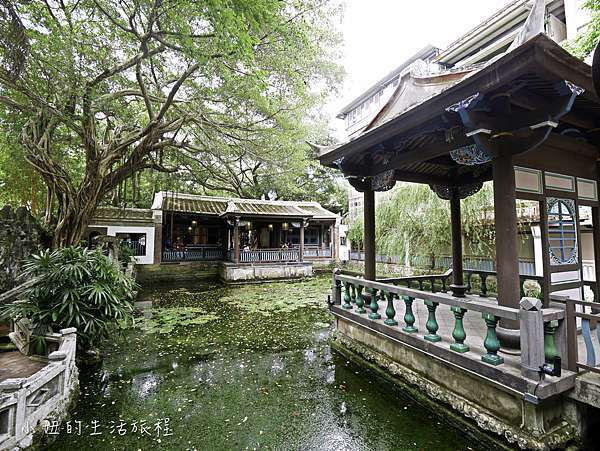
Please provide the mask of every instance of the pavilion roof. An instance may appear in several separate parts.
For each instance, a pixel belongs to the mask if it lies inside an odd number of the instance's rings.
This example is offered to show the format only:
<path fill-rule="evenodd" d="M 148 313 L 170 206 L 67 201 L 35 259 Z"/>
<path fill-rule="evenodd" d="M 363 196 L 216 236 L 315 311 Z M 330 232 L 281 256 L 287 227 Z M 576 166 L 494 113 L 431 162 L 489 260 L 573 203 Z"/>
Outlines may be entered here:
<path fill-rule="evenodd" d="M 454 149 L 475 145 L 474 131 L 465 125 L 455 107 L 478 97 L 488 100 L 475 114 L 494 121 L 493 99 L 504 96 L 509 99 L 510 105 L 502 105 L 509 113 L 501 117 L 507 129 L 513 132 L 512 125 L 520 118 L 540 119 L 536 116 L 552 108 L 561 94 L 557 84 L 569 82 L 584 90 L 577 96 L 569 112 L 561 118 L 558 127 L 548 134 L 543 145 L 584 153 L 591 157 L 598 154 L 594 133 L 600 123 L 600 102 L 593 88 L 590 65 L 574 57 L 544 34 L 539 34 L 516 48 L 484 66 L 457 72 L 447 72 L 433 76 L 428 80 L 412 77 L 401 84 L 388 103 L 362 135 L 337 147 L 323 149 L 317 157 L 326 166 L 340 169 L 349 180 L 369 178 L 392 171 L 395 180 L 452 185 L 466 184 L 491 179 L 491 164 L 469 166 L 457 164 L 449 155 Z M 563 133 L 567 129 L 586 134 L 587 143 Z M 528 132 L 543 119 L 520 128 L 517 132 Z M 496 131 L 493 124 L 489 128 L 493 130 L 491 141 Z"/>
<path fill-rule="evenodd" d="M 152 208 L 161 210 L 200 214 L 214 216 L 286 217 L 297 218 L 329 219 L 334 220 L 339 216 L 321 206 L 318 202 L 294 201 L 276 201 L 193 195 L 184 193 L 161 192 L 156 195 Z"/>

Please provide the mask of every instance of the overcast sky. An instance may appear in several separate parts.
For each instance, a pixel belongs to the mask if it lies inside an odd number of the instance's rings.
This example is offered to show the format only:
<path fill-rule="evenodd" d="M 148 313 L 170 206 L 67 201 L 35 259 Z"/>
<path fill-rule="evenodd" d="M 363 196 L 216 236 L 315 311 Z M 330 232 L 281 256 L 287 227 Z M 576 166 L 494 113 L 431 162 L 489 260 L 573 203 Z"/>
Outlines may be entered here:
<path fill-rule="evenodd" d="M 328 108 L 333 116 L 346 104 L 387 73 L 428 44 L 443 48 L 512 1 L 511 0 L 347 0 L 341 29 L 345 43 L 343 64 L 347 74 L 343 89 L 340 96 L 331 102 Z M 339 130 L 343 128 L 342 120 L 332 119 L 332 126 Z"/>

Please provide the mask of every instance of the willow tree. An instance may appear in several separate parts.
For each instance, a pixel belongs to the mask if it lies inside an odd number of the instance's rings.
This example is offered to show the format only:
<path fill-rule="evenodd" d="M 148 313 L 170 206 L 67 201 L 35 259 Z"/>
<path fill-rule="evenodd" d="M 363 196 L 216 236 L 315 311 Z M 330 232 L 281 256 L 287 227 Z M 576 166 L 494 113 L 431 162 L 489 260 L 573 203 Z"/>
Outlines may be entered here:
<path fill-rule="evenodd" d="M 440 199 L 427 185 L 417 184 L 404 184 L 396 189 L 387 200 L 378 204 L 376 210 L 376 240 L 377 252 L 383 255 L 392 255 L 401 256 L 407 254 L 425 256 L 438 256 L 451 250 L 451 222 L 449 201 Z M 478 193 L 461 201 L 461 219 L 464 237 L 471 250 L 484 255 L 494 255 L 493 187 L 487 182 Z M 362 243 L 362 219 L 350 224 L 349 239 L 353 242 Z"/>
<path fill-rule="evenodd" d="M 46 219 L 54 233 L 54 246 L 74 244 L 80 240 L 88 221 L 103 198 L 122 183 L 145 169 L 175 173 L 186 158 L 202 162 L 226 148 L 242 145 L 259 149 L 261 140 L 288 142 L 290 134 L 297 135 L 306 112 L 315 106 L 334 83 L 335 66 L 330 63 L 331 21 L 336 15 L 337 6 L 322 0 L 191 1 L 187 0 L 79 0 L 1 1 L 11 5 L 10 14 L 0 15 L 1 29 L 11 25 L 15 34 L 26 37 L 20 48 L 26 56 L 22 61 L 14 58 L 14 49 L 1 40 L 0 83 L 0 124 L 23 124 L 19 139 L 28 162 L 35 168 L 47 186 Z"/>

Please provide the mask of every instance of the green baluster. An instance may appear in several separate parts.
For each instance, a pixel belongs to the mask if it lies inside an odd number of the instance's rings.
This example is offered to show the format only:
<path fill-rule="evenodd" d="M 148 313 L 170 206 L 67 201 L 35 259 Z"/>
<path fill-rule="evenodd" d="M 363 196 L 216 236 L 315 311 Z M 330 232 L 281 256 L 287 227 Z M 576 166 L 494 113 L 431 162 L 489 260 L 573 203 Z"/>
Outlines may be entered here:
<path fill-rule="evenodd" d="M 464 344 L 466 337 L 466 333 L 464 329 L 463 322 L 463 318 L 467 310 L 456 306 L 452 306 L 451 309 L 454 315 L 455 319 L 455 324 L 454 329 L 452 333 L 455 343 L 450 345 L 450 349 L 456 352 L 462 353 L 466 352 L 470 349 L 468 345 Z"/>
<path fill-rule="evenodd" d="M 487 297 L 487 277 L 489 277 L 485 274 L 480 274 L 481 284 L 481 291 L 480 296 L 483 297 Z"/>
<path fill-rule="evenodd" d="M 377 289 L 371 288 L 369 290 L 371 295 L 371 299 L 369 307 L 371 311 L 371 313 L 369 313 L 368 317 L 373 320 L 380 319 L 381 315 L 377 313 L 379 308 L 377 301 Z"/>
<path fill-rule="evenodd" d="M 414 298 L 407 296 L 402 297 L 406 307 L 405 311 L 404 320 L 407 326 L 402 329 L 405 332 L 410 334 L 419 332 L 418 330 L 414 325 L 415 321 L 415 317 L 412 310 L 412 306 Z"/>
<path fill-rule="evenodd" d="M 351 285 L 351 304 L 356 304 L 356 297 L 357 299 L 356 291 L 356 287 L 355 285 Z"/>
<path fill-rule="evenodd" d="M 483 362 L 493 365 L 498 365 L 503 363 L 504 359 L 496 354 L 500 348 L 500 344 L 496 333 L 496 329 L 499 318 L 491 314 L 483 313 L 482 317 L 485 321 L 487 326 L 487 333 L 484 342 L 484 346 L 488 353 L 481 358 Z"/>
<path fill-rule="evenodd" d="M 425 300 L 425 304 L 427 307 L 429 313 L 428 318 L 426 323 L 426 327 L 429 333 L 430 334 L 425 335 L 425 340 L 432 342 L 437 342 L 441 341 L 441 337 L 436 333 L 439 328 L 436 318 L 435 313 L 438 305 L 439 304 L 430 300 Z"/>
<path fill-rule="evenodd" d="M 387 319 L 383 322 L 386 324 L 392 326 L 394 326 L 398 324 L 394 319 L 396 312 L 393 304 L 394 294 L 390 292 L 386 292 L 385 295 L 387 298 L 387 305 L 386 312 Z"/>
<path fill-rule="evenodd" d="M 347 282 L 344 282 L 344 302 L 342 306 L 342 308 L 346 309 L 350 309 L 353 307 L 350 303 L 351 296 L 350 293 L 350 288 L 351 284 Z"/>
<path fill-rule="evenodd" d="M 545 360 L 548 363 L 554 363 L 554 358 L 558 356 L 558 351 L 556 347 L 555 334 L 557 329 L 559 325 L 558 320 L 554 320 L 544 324 L 544 332 L 545 338 L 544 342 Z"/>
<path fill-rule="evenodd" d="M 362 291 L 364 287 L 362 285 L 358 285 L 357 288 L 356 302 L 357 310 L 356 308 L 356 313 L 363 314 L 367 312 L 364 308 L 364 299 L 362 293 Z"/>

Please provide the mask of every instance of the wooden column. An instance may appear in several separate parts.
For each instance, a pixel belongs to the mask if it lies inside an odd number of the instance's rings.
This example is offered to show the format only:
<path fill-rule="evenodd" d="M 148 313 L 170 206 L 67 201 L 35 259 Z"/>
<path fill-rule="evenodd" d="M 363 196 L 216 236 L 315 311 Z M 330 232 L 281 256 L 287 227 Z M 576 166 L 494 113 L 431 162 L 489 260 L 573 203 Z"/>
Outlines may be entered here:
<path fill-rule="evenodd" d="M 233 259 L 235 263 L 239 263 L 240 261 L 240 246 L 239 223 L 239 218 L 234 218 L 233 242 L 234 254 Z"/>
<path fill-rule="evenodd" d="M 375 241 L 375 198 L 374 191 L 370 190 L 366 190 L 364 193 L 363 209 L 364 221 L 363 219 L 364 229 L 364 241 L 365 263 L 365 270 L 364 275 L 366 280 L 376 280 L 376 274 Z"/>
<path fill-rule="evenodd" d="M 499 305 L 518 309 L 520 304 L 520 288 L 518 256 L 518 236 L 516 206 L 515 179 L 514 168 L 511 155 L 500 155 L 493 160 L 493 175 L 495 226 L 496 237 L 495 242 L 497 265 L 497 288 Z M 505 347 L 517 349 L 519 345 L 519 325 L 518 321 L 501 320 L 497 332 L 503 346 Z"/>
<path fill-rule="evenodd" d="M 335 231 L 335 223 L 330 226 L 330 232 L 330 237 L 329 246 L 331 250 L 331 258 L 335 260 L 336 258 L 337 260 L 337 245 L 336 247 L 337 241 Z"/>
<path fill-rule="evenodd" d="M 300 226 L 299 243 L 299 261 L 302 262 L 304 257 L 304 240 L 305 224 L 305 220 L 303 219 L 302 218 Z"/>
<path fill-rule="evenodd" d="M 452 268 L 453 279 L 453 283 L 450 287 L 454 296 L 460 297 L 464 297 L 467 288 L 464 284 L 463 269 L 462 231 L 461 226 L 461 209 L 460 198 L 456 189 L 454 189 L 450 200 L 452 247 L 452 258 L 453 264 Z"/>
<path fill-rule="evenodd" d="M 162 242 L 163 240 L 162 235 L 163 227 L 162 223 L 155 223 L 154 250 L 153 260 L 153 264 L 160 264 L 162 260 Z"/>

